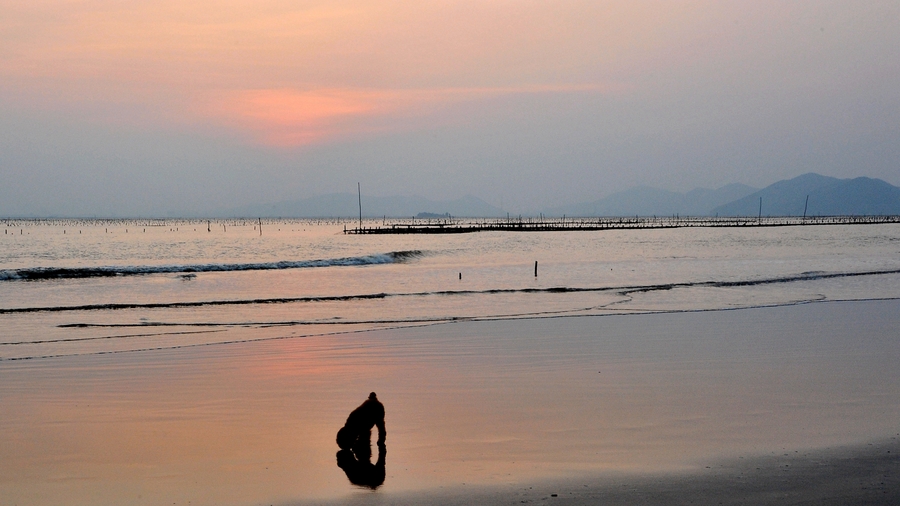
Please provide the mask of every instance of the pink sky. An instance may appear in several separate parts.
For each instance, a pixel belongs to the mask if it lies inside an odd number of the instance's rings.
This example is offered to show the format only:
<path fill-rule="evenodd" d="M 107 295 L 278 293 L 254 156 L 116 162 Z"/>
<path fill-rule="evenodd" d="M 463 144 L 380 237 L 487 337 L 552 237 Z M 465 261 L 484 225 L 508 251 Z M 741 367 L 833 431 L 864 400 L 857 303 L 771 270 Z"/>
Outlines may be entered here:
<path fill-rule="evenodd" d="M 593 93 L 621 92 L 634 86 L 634 79 L 658 66 L 693 57 L 682 47 L 673 55 L 672 40 L 683 42 L 697 26 L 713 22 L 722 9 L 703 2 L 417 2 L 144 2 L 80 2 L 5 2 L 2 23 L 5 36 L 1 66 L 5 94 L 23 108 L 75 109 L 89 117 L 114 122 L 157 122 L 228 128 L 249 141 L 282 146 L 296 146 L 380 130 L 391 124 L 438 113 L 455 103 L 506 94 L 566 92 L 576 90 Z"/>
<path fill-rule="evenodd" d="M 589 200 L 639 184 L 682 190 L 740 182 L 760 186 L 811 171 L 839 177 L 871 176 L 900 185 L 896 170 L 900 77 L 895 48 L 900 47 L 900 6 L 893 2 L 735 0 L 655 1 L 228 1 L 212 2 L 36 1 L 0 0 L 0 153 L 0 176 L 15 183 L 0 191 L 0 215 L 22 209 L 62 209 L 74 191 L 86 209 L 116 208 L 136 200 L 125 191 L 141 192 L 143 201 L 177 209 L 186 201 L 208 207 L 239 198 L 260 202 L 348 189 L 348 182 L 369 181 L 375 194 L 404 193 L 434 197 L 473 194 L 518 213 L 573 200 Z M 180 187 L 172 188 L 172 173 L 180 176 Z"/>

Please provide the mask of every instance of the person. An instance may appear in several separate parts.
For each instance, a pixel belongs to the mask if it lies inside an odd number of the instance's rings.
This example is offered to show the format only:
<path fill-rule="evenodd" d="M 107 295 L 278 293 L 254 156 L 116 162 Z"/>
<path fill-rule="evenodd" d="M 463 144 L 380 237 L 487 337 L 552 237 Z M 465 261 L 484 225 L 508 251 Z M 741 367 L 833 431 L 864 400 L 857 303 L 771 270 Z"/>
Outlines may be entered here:
<path fill-rule="evenodd" d="M 349 450 L 363 444 L 371 451 L 368 447 L 371 441 L 371 430 L 373 426 L 378 428 L 379 435 L 377 443 L 379 447 L 384 446 L 386 438 L 385 420 L 385 412 L 383 404 L 378 400 L 375 392 L 370 392 L 368 399 L 350 413 L 344 426 L 338 431 L 336 440 L 339 447 L 344 450 Z"/>

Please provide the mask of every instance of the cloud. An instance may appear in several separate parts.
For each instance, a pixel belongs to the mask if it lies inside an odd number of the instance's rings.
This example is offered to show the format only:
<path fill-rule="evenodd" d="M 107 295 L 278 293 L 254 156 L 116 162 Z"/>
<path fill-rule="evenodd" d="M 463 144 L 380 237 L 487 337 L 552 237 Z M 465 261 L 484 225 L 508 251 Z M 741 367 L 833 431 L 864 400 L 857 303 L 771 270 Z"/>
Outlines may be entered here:
<path fill-rule="evenodd" d="M 0 0 L 0 174 L 7 183 L 0 191 L 0 204 L 14 210 L 45 201 L 49 210 L 114 201 L 129 205 L 144 198 L 165 210 L 243 199 L 263 201 L 340 190 L 347 181 L 368 181 L 374 193 L 416 192 L 433 198 L 473 193 L 496 203 L 551 206 L 573 199 L 588 200 L 641 183 L 683 190 L 738 181 L 760 186 L 810 170 L 840 177 L 867 175 L 896 182 L 900 71 L 894 54 L 900 42 L 900 5 L 896 1 L 798 0 L 660 1 L 652 0 L 435 0 L 430 2 L 358 0 L 256 0 L 125 2 L 117 0 Z"/>
<path fill-rule="evenodd" d="M 386 132 L 401 131 L 420 127 L 425 119 L 431 124 L 455 121 L 447 111 L 457 104 L 511 95 L 564 93 L 614 93 L 623 91 L 628 88 L 622 84 L 611 83 L 604 85 L 541 85 L 510 87 L 490 87 L 423 89 L 361 89 L 343 88 L 319 89 L 307 91 L 285 88 L 220 92 L 204 106 L 201 115 L 207 116 L 207 121 L 226 126 L 242 136 L 248 136 L 252 142 L 279 147 L 296 147 Z"/>

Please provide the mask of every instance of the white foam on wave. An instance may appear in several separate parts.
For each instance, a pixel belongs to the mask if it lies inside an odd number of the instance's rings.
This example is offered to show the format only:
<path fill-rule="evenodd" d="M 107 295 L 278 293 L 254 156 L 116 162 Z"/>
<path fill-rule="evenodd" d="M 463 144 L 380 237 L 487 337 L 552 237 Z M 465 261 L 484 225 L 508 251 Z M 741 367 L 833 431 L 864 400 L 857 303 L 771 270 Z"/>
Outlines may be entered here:
<path fill-rule="evenodd" d="M 69 279 L 159 274 L 217 272 L 226 272 L 295 269 L 325 267 L 358 266 L 400 263 L 422 255 L 421 251 L 411 250 L 342 258 L 251 263 L 219 263 L 176 265 L 101 266 L 95 267 L 41 267 L 0 270 L 0 281 L 42 280 L 51 279 Z"/>

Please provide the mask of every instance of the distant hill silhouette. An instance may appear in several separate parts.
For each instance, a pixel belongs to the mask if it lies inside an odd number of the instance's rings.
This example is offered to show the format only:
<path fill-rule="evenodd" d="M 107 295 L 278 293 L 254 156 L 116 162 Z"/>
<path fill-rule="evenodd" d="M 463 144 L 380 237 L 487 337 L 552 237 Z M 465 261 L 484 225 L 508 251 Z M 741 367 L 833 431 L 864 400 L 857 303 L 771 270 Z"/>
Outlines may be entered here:
<path fill-rule="evenodd" d="M 574 217 L 595 216 L 669 216 L 673 215 L 690 216 L 703 216 L 709 214 L 710 209 L 746 196 L 758 190 L 743 184 L 733 183 L 714 190 L 712 189 L 698 188 L 685 193 L 680 193 L 644 186 L 637 187 L 610 195 L 596 201 L 558 207 L 545 210 L 544 215 L 554 217 L 565 215 Z"/>
<path fill-rule="evenodd" d="M 900 215 L 900 189 L 881 180 L 864 177 L 841 179 L 809 173 L 789 180 L 783 180 L 762 189 L 736 183 L 713 189 L 699 188 L 683 193 L 642 186 L 616 193 L 595 201 L 567 205 L 544 210 L 543 214 L 548 217 L 641 216 L 756 216 L 759 212 L 759 199 L 762 198 L 762 215 L 767 216 L 802 216 L 807 195 L 810 195 L 807 216 L 847 215 Z M 364 217 L 443 217 L 448 214 L 454 217 L 505 217 L 507 212 L 471 195 L 456 200 L 436 201 L 416 196 L 375 197 L 362 195 L 362 209 Z M 358 216 L 358 196 L 351 192 L 315 196 L 305 199 L 231 209 L 217 214 L 222 217 L 349 218 Z"/>
<path fill-rule="evenodd" d="M 760 211 L 760 197 L 762 201 L 762 216 L 803 216 L 807 195 L 809 200 L 806 216 L 853 215 L 900 215 L 900 188 L 891 185 L 882 180 L 862 177 L 851 179 L 840 179 L 812 173 L 808 173 L 792 179 L 780 181 L 735 201 L 713 208 L 709 214 L 724 216 L 756 216 Z"/>
<path fill-rule="evenodd" d="M 503 211 L 471 195 L 459 199 L 447 201 L 433 201 L 422 197 L 412 196 L 375 197 L 362 195 L 362 213 L 364 217 L 412 217 L 422 213 L 441 215 L 449 214 L 454 217 L 498 217 L 507 215 Z M 266 217 L 303 218 L 356 217 L 359 212 L 358 195 L 350 193 L 340 193 L 315 196 L 301 200 L 280 202 L 275 204 L 248 206 L 223 212 L 225 217 Z"/>

